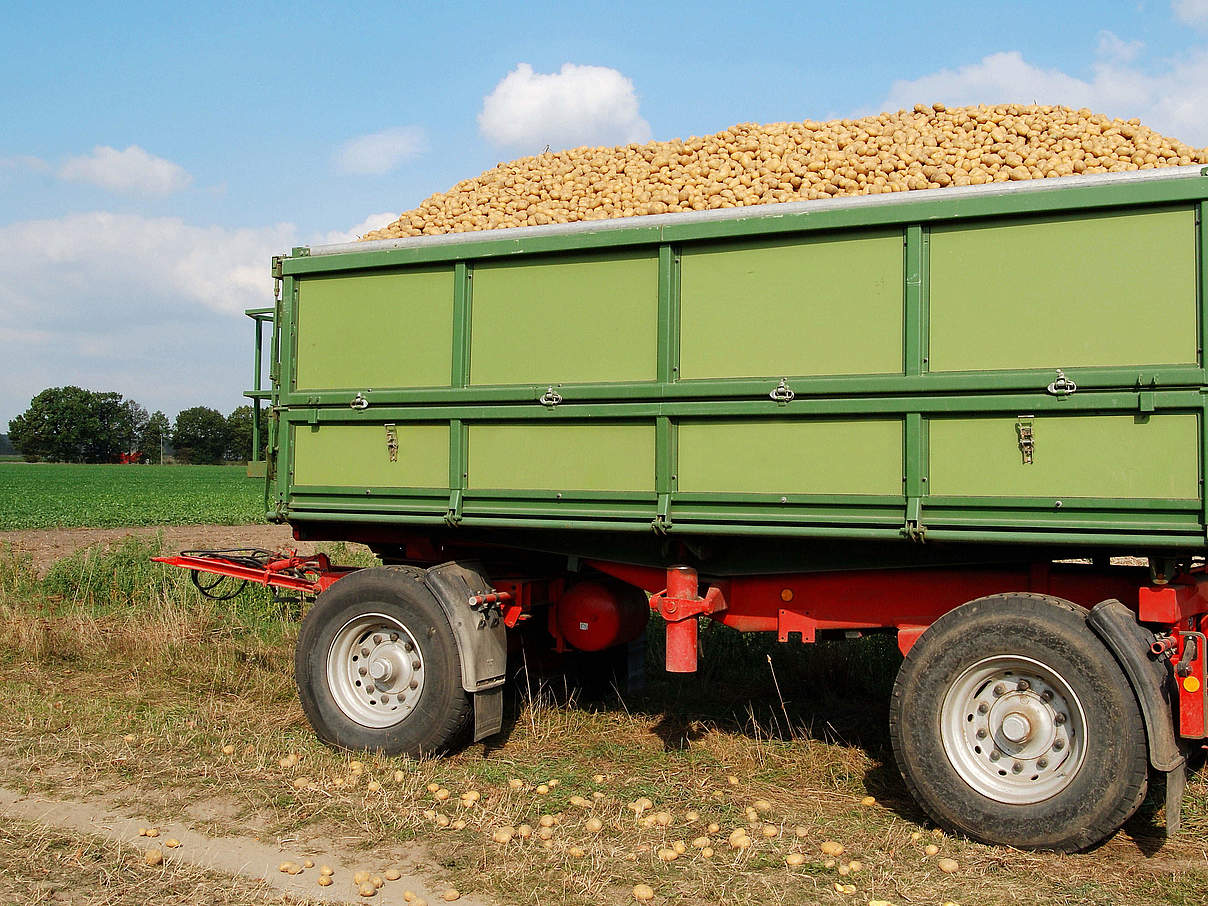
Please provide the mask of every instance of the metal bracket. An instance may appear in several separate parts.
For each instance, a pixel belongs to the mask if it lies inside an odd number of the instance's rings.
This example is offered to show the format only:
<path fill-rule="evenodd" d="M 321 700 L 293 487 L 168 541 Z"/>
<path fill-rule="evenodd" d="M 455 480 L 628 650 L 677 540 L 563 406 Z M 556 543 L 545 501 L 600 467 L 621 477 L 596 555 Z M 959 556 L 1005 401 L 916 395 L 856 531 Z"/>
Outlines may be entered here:
<path fill-rule="evenodd" d="M 445 515 L 445 522 L 451 526 L 455 526 L 461 522 L 462 515 L 463 489 L 456 488 L 451 491 L 448 505 L 448 509 Z"/>
<path fill-rule="evenodd" d="M 652 524 L 654 531 L 660 534 L 666 534 L 672 529 L 672 523 L 670 515 L 670 494 L 658 494 L 658 504 L 656 517 Z"/>
<path fill-rule="evenodd" d="M 781 378 L 778 384 L 768 395 L 772 400 L 782 404 L 786 404 L 795 398 L 795 394 L 788 385 L 786 378 Z"/>
<path fill-rule="evenodd" d="M 563 400 L 562 395 L 555 390 L 553 386 L 549 386 L 547 390 L 538 398 L 538 402 L 549 408 L 553 408 L 560 404 Z"/>
<path fill-rule="evenodd" d="M 385 424 L 386 442 L 388 457 L 389 462 L 397 462 L 398 458 L 398 451 L 399 447 L 396 426 L 395 424 Z"/>
<path fill-rule="evenodd" d="M 274 301 L 280 301 L 283 282 L 283 256 L 272 256 L 271 274 L 273 281 L 273 297 Z"/>
<path fill-rule="evenodd" d="M 1077 389 L 1077 385 L 1072 379 L 1068 378 L 1061 369 L 1056 369 L 1056 379 L 1048 385 L 1046 389 L 1048 393 L 1062 398 L 1067 397 L 1075 393 Z"/>
<path fill-rule="evenodd" d="M 369 407 L 369 402 L 360 391 L 349 403 L 350 408 L 357 410 L 363 410 Z"/>
<path fill-rule="evenodd" d="M 901 531 L 904 536 L 909 540 L 923 543 L 926 539 L 926 527 L 922 525 L 921 514 L 922 498 L 917 496 L 907 497 L 907 502 L 904 525 Z"/>
<path fill-rule="evenodd" d="M 1019 448 L 1021 452 L 1023 465 L 1032 464 L 1035 444 L 1032 415 L 1020 415 L 1015 425 Z"/>

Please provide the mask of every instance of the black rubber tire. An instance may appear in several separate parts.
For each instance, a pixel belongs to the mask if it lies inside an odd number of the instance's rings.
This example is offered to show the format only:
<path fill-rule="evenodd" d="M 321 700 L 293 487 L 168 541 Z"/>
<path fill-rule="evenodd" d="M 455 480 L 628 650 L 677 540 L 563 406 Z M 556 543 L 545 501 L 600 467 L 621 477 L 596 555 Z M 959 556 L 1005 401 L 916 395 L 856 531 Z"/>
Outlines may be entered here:
<path fill-rule="evenodd" d="M 343 749 L 375 751 L 390 755 L 420 756 L 438 754 L 457 742 L 468 726 L 472 711 L 471 697 L 463 690 L 459 652 L 451 627 L 439 603 L 422 582 L 422 571 L 407 567 L 386 567 L 360 570 L 339 580 L 319 596 L 303 621 L 295 652 L 295 677 L 303 710 L 319 738 L 326 744 Z M 351 620 L 364 613 L 381 613 L 402 622 L 416 641 L 424 663 L 424 683 L 413 711 L 399 722 L 386 728 L 370 728 L 351 719 L 337 704 L 330 691 L 327 676 L 328 657 L 336 634 Z"/>
<path fill-rule="evenodd" d="M 948 612 L 927 629 L 908 653 L 898 673 L 891 699 L 890 726 L 893 748 L 901 775 L 913 796 L 938 825 L 985 842 L 1030 849 L 1070 852 L 1090 848 L 1116 831 L 1138 809 L 1147 791 L 1147 744 L 1136 696 L 1113 656 L 1085 624 L 1088 611 L 1067 601 L 1039 594 L 1014 593 L 980 598 Z M 1001 803 L 977 791 L 956 772 L 941 741 L 940 707 L 948 690 L 967 668 L 990 656 L 1019 655 L 1053 667 L 1082 702 L 1087 728 L 1084 761 L 1069 785 L 1044 801 L 1026 804 Z"/>

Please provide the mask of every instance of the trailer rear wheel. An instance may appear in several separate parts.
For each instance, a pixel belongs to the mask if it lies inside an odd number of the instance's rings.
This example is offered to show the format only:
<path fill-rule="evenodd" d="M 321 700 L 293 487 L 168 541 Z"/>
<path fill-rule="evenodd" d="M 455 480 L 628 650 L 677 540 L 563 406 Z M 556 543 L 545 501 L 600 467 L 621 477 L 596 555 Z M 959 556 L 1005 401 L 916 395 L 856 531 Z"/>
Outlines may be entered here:
<path fill-rule="evenodd" d="M 339 580 L 320 596 L 304 620 L 295 654 L 295 674 L 303 709 L 320 739 L 336 747 L 416 756 L 442 751 L 465 730 L 472 710 L 469 696 L 462 687 L 460 658 L 451 627 L 440 606 L 413 571 L 402 568 L 364 569 Z"/>
<path fill-rule="evenodd" d="M 1061 599 L 1022 592 L 977 599 L 944 615 L 922 635 L 904 660 L 893 691 L 890 725 L 895 754 L 904 780 L 917 800 L 937 823 L 980 840 L 1025 848 L 1073 851 L 1090 847 L 1118 829 L 1140 804 L 1146 792 L 1147 756 L 1144 728 L 1135 696 L 1115 659 L 1085 625 L 1087 611 Z"/>

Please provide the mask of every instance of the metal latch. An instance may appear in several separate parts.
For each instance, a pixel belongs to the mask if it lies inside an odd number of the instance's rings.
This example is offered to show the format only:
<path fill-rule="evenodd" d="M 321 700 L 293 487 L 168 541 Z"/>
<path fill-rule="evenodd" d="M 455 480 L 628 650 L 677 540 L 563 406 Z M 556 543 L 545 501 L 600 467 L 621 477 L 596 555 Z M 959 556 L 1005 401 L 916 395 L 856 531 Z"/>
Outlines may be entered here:
<path fill-rule="evenodd" d="M 398 451 L 399 447 L 397 433 L 395 424 L 385 424 L 387 454 L 390 462 L 397 462 L 398 458 Z"/>
<path fill-rule="evenodd" d="M 1022 456 L 1022 464 L 1032 464 L 1035 443 L 1034 439 L 1032 415 L 1022 415 L 1017 418 L 1016 428 L 1018 443 Z"/>
<path fill-rule="evenodd" d="M 795 392 L 789 387 L 785 378 L 781 378 L 777 386 L 769 393 L 769 397 L 774 401 L 781 403 L 787 403 L 791 401 L 795 398 Z"/>
<path fill-rule="evenodd" d="M 1077 385 L 1072 379 L 1068 378 L 1061 369 L 1056 369 L 1056 379 L 1047 386 L 1047 392 L 1058 397 L 1063 397 L 1071 395 L 1077 390 Z"/>
<path fill-rule="evenodd" d="M 273 295 L 274 301 L 280 301 L 283 282 L 283 256 L 272 256 L 272 263 L 271 274 L 273 281 Z"/>
<path fill-rule="evenodd" d="M 551 408 L 555 407 L 563 401 L 562 395 L 555 390 L 551 385 L 537 400 L 544 406 Z"/>
<path fill-rule="evenodd" d="M 359 391 L 349 404 L 351 408 L 355 410 L 363 410 L 369 407 L 369 402 L 360 391 Z"/>

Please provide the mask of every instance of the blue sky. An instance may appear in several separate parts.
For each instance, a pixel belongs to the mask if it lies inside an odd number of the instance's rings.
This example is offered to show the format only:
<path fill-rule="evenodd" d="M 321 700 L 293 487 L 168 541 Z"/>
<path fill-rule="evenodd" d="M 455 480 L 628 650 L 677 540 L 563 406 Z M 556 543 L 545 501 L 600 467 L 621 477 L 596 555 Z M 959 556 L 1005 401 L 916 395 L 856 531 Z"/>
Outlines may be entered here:
<path fill-rule="evenodd" d="M 845 117 L 931 101 L 1064 103 L 1131 118 L 1196 145 L 1208 145 L 1208 0 L 1167 3 L 846 3 L 703 3 L 339 4 L 9 4 L 0 15 L 0 138 L 0 432 L 42 387 L 70 383 L 122 393 L 169 414 L 199 403 L 230 411 L 250 377 L 250 324 L 238 312 L 269 301 L 268 256 L 293 245 L 347 238 L 492 165 L 556 144 L 684 137 L 716 131 L 734 123 Z M 493 118 L 479 116 L 494 95 Z"/>

